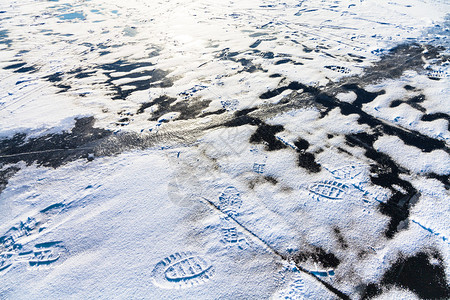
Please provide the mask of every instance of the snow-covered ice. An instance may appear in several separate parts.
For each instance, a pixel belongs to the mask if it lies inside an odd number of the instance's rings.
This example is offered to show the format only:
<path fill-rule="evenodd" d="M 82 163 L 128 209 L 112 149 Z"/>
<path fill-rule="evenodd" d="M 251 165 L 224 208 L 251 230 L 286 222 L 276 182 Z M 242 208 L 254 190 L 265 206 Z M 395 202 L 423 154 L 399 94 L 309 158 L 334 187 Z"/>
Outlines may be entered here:
<path fill-rule="evenodd" d="M 3 0 L 0 9 L 0 299 L 414 299 L 450 299 L 449 176 L 450 172 L 449 37 L 450 2 L 438 0 L 386 1 L 271 0 L 223 1 L 201 0 L 180 1 L 116 0 Z"/>

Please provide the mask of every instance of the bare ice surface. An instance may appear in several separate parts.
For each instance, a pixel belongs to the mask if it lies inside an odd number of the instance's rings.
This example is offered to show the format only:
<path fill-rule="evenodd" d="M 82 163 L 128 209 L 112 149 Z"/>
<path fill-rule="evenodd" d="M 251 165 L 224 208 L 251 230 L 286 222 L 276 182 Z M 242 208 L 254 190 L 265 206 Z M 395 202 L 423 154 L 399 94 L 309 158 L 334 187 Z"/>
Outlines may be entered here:
<path fill-rule="evenodd" d="M 450 2 L 441 0 L 383 1 L 369 0 L 223 1 L 201 0 L 179 1 L 115 0 L 3 0 L 0 9 L 0 299 L 450 299 L 450 195 L 449 18 Z"/>

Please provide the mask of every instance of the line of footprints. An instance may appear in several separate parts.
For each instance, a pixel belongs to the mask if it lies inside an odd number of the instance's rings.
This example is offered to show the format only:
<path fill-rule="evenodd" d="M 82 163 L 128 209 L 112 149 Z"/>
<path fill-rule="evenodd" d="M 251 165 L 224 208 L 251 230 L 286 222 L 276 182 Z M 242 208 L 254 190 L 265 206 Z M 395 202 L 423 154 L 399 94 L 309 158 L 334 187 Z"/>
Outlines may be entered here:
<path fill-rule="evenodd" d="M 295 267 L 291 270 L 295 273 L 291 281 L 286 288 L 280 290 L 274 294 L 272 298 L 274 299 L 295 300 L 300 300 L 305 299 L 304 286 L 304 282 L 300 273 L 296 267 Z"/>
<path fill-rule="evenodd" d="M 44 266 L 49 265 L 57 261 L 60 257 L 60 251 L 63 247 L 60 241 L 55 241 L 37 244 L 30 250 L 24 250 L 22 243 L 33 236 L 37 236 L 43 231 L 44 231 L 51 222 L 51 217 L 65 209 L 63 204 L 55 204 L 46 208 L 33 217 L 29 217 L 24 221 L 22 221 L 9 229 L 4 235 L 0 236 L 0 274 L 4 273 L 17 263 L 27 263 L 32 267 Z"/>
<path fill-rule="evenodd" d="M 59 214 L 64 208 L 64 204 L 55 204 L 43 210 L 36 217 L 31 217 L 8 230 L 0 239 L 0 275 L 16 263 L 27 263 L 32 267 L 49 265 L 57 261 L 60 257 L 58 250 L 62 249 L 61 241 L 36 244 L 31 251 L 22 251 L 21 240 L 33 234 L 38 234 L 48 226 L 52 215 Z M 152 272 L 153 283 L 160 288 L 169 289 L 178 289 L 200 285 L 210 280 L 215 274 L 215 268 L 206 257 L 193 252 L 178 252 L 165 258 L 156 264 Z M 233 186 L 227 186 L 219 196 L 219 208 L 224 214 L 220 219 L 221 242 L 227 247 L 236 247 L 243 250 L 248 244 L 243 233 L 239 231 L 233 219 L 239 215 L 239 210 L 242 204 L 241 193 Z M 355 184 L 346 184 L 335 181 L 321 181 L 310 184 L 307 188 L 313 199 L 322 200 L 341 200 L 352 191 L 357 191 L 365 196 L 367 193 L 359 187 L 360 180 Z M 300 273 L 294 275 L 293 279 L 286 289 L 281 290 L 274 295 L 276 299 L 303 299 L 303 281 Z M 338 180 L 356 180 L 363 171 L 363 166 L 346 166 L 329 172 Z M 317 276 L 334 276 L 334 270 L 327 271 L 312 271 Z M 263 173 L 263 168 L 258 168 L 255 173 Z"/>
<path fill-rule="evenodd" d="M 306 188 L 312 198 L 318 201 L 342 201 L 347 199 L 350 200 L 362 200 L 367 203 L 374 201 L 381 202 L 385 200 L 385 194 L 375 195 L 363 189 L 362 187 L 365 180 L 364 176 L 365 169 L 363 165 L 348 165 L 332 170 L 328 170 L 335 180 L 324 180 L 310 184 L 305 187 L 301 186 L 300 188 Z"/>
<path fill-rule="evenodd" d="M 16 252 L 4 252 L 0 254 L 0 272 L 6 271 L 8 269 L 15 263 L 27 263 L 33 267 L 49 265 L 59 259 L 60 255 L 59 253 L 55 251 L 55 247 L 45 245 L 49 243 L 45 243 L 41 244 L 36 244 L 32 251 Z M 52 242 L 53 245 L 59 242 Z"/>
<path fill-rule="evenodd" d="M 165 258 L 156 264 L 152 272 L 152 279 L 154 284 L 158 287 L 166 289 L 177 289 L 195 286 L 205 283 L 214 275 L 215 271 L 213 266 L 209 260 L 204 256 L 193 252 L 177 252 Z M 221 242 L 227 247 L 237 247 L 243 250 L 248 244 L 243 233 L 239 232 L 238 228 L 233 220 L 239 214 L 239 210 L 242 204 L 242 199 L 239 191 L 233 186 L 227 186 L 219 196 L 219 208 L 224 214 L 220 219 Z M 341 199 L 349 186 L 342 184 L 327 181 L 309 185 L 309 191 L 319 197 L 330 199 Z M 336 176 L 344 178 L 353 178 L 361 171 L 352 167 L 349 171 L 336 171 Z M 302 279 L 296 279 L 288 294 L 296 293 L 299 288 L 299 283 Z M 264 172 L 264 164 L 255 164 L 253 168 L 255 172 L 260 174 Z"/>
<path fill-rule="evenodd" d="M 177 289 L 195 286 L 202 284 L 210 280 L 215 272 L 214 268 L 210 261 L 205 256 L 192 252 L 177 252 L 165 258 L 156 264 L 152 272 L 152 278 L 154 285 L 161 288 L 168 289 Z M 239 249 L 243 249 L 247 243 L 243 235 L 237 228 L 232 219 L 237 215 L 242 203 L 240 192 L 234 186 L 229 186 L 219 195 L 219 209 L 227 216 L 222 216 L 220 219 L 221 242 L 227 247 L 233 247 L 237 246 Z"/>
<path fill-rule="evenodd" d="M 221 217 L 221 242 L 225 244 L 228 247 L 234 247 L 236 246 L 240 249 L 244 249 L 249 244 L 245 238 L 243 233 L 238 230 L 234 221 L 233 222 L 233 217 L 237 216 L 242 203 L 240 192 L 233 186 L 229 186 L 222 192 L 219 198 L 219 207 L 222 212 L 227 215 Z"/>
<path fill-rule="evenodd" d="M 153 282 L 157 287 L 168 289 L 176 289 L 196 286 L 204 283 L 211 279 L 215 272 L 212 264 L 205 256 L 190 252 L 178 252 L 167 257 L 156 264 L 152 272 Z M 354 166 L 346 166 L 330 171 L 331 175 L 337 180 L 353 182 L 349 184 L 336 181 L 321 181 L 310 184 L 306 188 L 313 199 L 338 201 L 343 200 L 351 193 L 356 191 L 359 195 L 363 194 L 363 200 L 368 193 L 361 189 L 360 186 L 363 181 L 362 174 L 364 170 L 363 166 L 358 165 Z M 242 200 L 240 192 L 233 186 L 227 186 L 219 196 L 219 208 L 224 214 L 220 219 L 221 242 L 227 247 L 236 247 L 243 250 L 248 244 L 243 233 L 239 231 L 233 219 L 239 215 L 239 210 L 242 204 Z M 290 285 L 285 289 L 280 291 L 276 295 L 283 299 L 302 299 L 303 289 L 303 281 L 300 274 L 296 274 Z M 265 173 L 265 158 L 258 157 L 253 165 L 253 172 L 260 174 Z M 317 276 L 324 277 L 333 276 L 335 271 L 331 270 L 321 272 L 316 270 L 312 272 Z M 259 154 L 257 149 L 253 149 L 254 154 Z"/>

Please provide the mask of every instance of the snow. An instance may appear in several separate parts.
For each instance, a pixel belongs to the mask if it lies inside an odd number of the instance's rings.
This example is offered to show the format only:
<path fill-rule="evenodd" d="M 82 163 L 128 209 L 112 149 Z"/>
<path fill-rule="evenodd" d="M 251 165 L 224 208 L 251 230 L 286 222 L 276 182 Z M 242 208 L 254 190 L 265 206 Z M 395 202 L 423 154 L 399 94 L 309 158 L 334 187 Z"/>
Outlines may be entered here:
<path fill-rule="evenodd" d="M 450 278 L 448 190 L 443 181 L 450 173 L 449 138 L 448 117 L 449 63 L 438 64 L 438 59 L 424 60 L 423 68 L 408 69 L 398 76 L 360 83 L 366 92 L 381 92 L 373 101 L 361 104 L 361 113 L 345 113 L 343 105 L 325 107 L 302 89 L 284 88 L 294 81 L 336 100 L 338 104 L 353 105 L 360 100 L 357 92 L 334 87 L 347 80 L 364 77 L 392 47 L 408 42 L 437 45 L 446 43 L 448 36 L 434 31 L 448 20 L 449 3 L 445 1 L 413 0 L 408 2 L 367 0 L 355 1 L 218 1 L 207 0 L 151 2 L 142 0 L 78 1 L 4 0 L 0 8 L 0 237 L 13 236 L 12 246 L 0 239 L 0 255 L 11 256 L 9 268 L 0 261 L 0 299 L 86 299 L 336 299 L 337 295 L 327 284 L 353 299 L 362 298 L 361 291 L 370 283 L 380 283 L 385 273 L 397 260 L 437 249 L 442 257 L 444 273 Z M 27 161 L 8 164 L 10 158 L 21 155 L 12 152 L 15 134 L 26 134 L 24 145 L 35 138 L 74 134 L 75 120 L 95 116 L 95 128 L 107 130 L 111 135 L 89 144 L 93 151 L 54 168 Z M 393 219 L 380 208 L 397 192 L 413 203 L 393 204 L 408 211 L 392 239 L 385 236 Z M 380 132 L 382 126 L 389 126 L 441 146 L 426 151 L 397 136 Z M 374 299 L 413 299 L 421 298 L 407 287 L 385 286 Z M 399 168 L 398 181 L 383 186 L 372 183 L 393 170 L 389 160 Z M 27 259 L 44 249 L 59 258 L 33 266 Z M 279 148 L 271 152 L 263 126 L 282 128 L 272 135 Z M 380 122 L 376 127 L 362 121 L 363 112 Z M 23 72 L 13 65 L 21 63 L 33 69 Z M 280 88 L 284 90 L 270 98 L 261 96 Z M 324 263 L 318 252 L 339 263 Z M 223 125 L 236 120 L 246 123 L 239 126 Z M 52 151 L 38 146 L 37 154 Z M 385 155 L 385 166 L 375 155 Z M 261 142 L 253 138 L 261 130 Z M 373 155 L 368 144 L 373 136 Z M 298 146 L 303 138 L 308 146 Z"/>

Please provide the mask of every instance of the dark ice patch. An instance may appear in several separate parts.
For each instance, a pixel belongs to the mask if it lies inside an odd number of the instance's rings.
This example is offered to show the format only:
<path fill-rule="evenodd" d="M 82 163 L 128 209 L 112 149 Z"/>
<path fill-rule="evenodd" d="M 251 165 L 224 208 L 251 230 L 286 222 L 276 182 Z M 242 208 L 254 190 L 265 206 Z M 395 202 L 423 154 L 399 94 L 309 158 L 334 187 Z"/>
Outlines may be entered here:
<path fill-rule="evenodd" d="M 423 95 L 419 95 L 407 100 L 395 100 L 391 102 L 390 107 L 397 107 L 403 103 L 407 104 L 415 109 L 416 109 L 422 112 L 426 112 L 426 109 L 418 103 L 422 103 L 425 99 L 425 96 Z"/>
<path fill-rule="evenodd" d="M 280 74 L 272 74 L 268 77 L 272 78 L 276 78 L 281 77 L 283 76 Z"/>
<path fill-rule="evenodd" d="M 96 73 L 96 71 L 90 71 L 86 72 L 81 72 L 75 75 L 75 78 L 80 79 L 89 77 Z"/>
<path fill-rule="evenodd" d="M 22 67 L 26 65 L 26 63 L 24 62 L 20 62 L 22 63 L 18 63 L 10 65 L 9 65 L 3 68 L 4 70 L 17 69 Z"/>
<path fill-rule="evenodd" d="M 265 180 L 273 185 L 274 185 L 278 184 L 278 180 L 275 177 L 271 176 L 265 176 L 263 177 L 264 179 Z"/>
<path fill-rule="evenodd" d="M 357 287 L 357 289 L 360 293 L 362 292 L 361 300 L 368 300 L 376 297 L 382 294 L 383 290 L 381 288 L 379 284 L 371 283 L 367 285 L 361 285 Z"/>
<path fill-rule="evenodd" d="M 57 82 L 62 81 L 62 76 L 64 75 L 63 72 L 58 72 L 51 74 L 44 77 L 43 78 L 50 82 Z"/>
<path fill-rule="evenodd" d="M 67 92 L 71 87 L 71 86 L 66 84 L 55 84 L 55 87 L 59 88 L 61 90 L 56 93 L 60 93 Z"/>
<path fill-rule="evenodd" d="M 353 61 L 358 62 L 363 62 L 366 58 L 366 57 L 358 55 L 352 54 L 353 53 L 348 53 L 348 56 L 352 57 Z"/>
<path fill-rule="evenodd" d="M 321 171 L 321 165 L 316 162 L 315 159 L 315 155 L 306 151 L 309 147 L 310 145 L 308 141 L 304 139 L 300 138 L 298 140 L 294 142 L 295 147 L 296 145 L 296 150 L 299 154 L 298 159 L 298 166 L 303 168 L 313 173 L 317 173 Z"/>
<path fill-rule="evenodd" d="M 450 298 L 450 289 L 449 285 L 446 281 L 445 270 L 442 259 L 436 254 L 428 255 L 425 253 L 421 252 L 412 257 L 401 259 L 392 266 L 385 274 L 382 281 L 383 285 L 394 285 L 406 288 L 414 292 L 420 297 L 424 299 L 429 299 Z M 432 260 L 436 261 L 433 263 L 430 261 Z"/>
<path fill-rule="evenodd" d="M 26 66 L 22 67 L 12 72 L 17 73 L 31 73 L 35 71 L 37 71 L 36 67 L 32 66 L 24 67 Z"/>
<path fill-rule="evenodd" d="M 426 114 L 421 117 L 421 120 L 424 121 L 429 122 L 434 121 L 439 119 L 443 119 L 448 121 L 448 130 L 450 130 L 450 117 L 448 114 L 442 113 L 434 113 L 432 114 Z"/>
<path fill-rule="evenodd" d="M 262 41 L 258 39 L 259 40 L 256 40 L 253 44 L 248 47 L 253 48 L 254 48 L 258 47 L 261 43 Z"/>
<path fill-rule="evenodd" d="M 280 87 L 273 90 L 268 91 L 264 93 L 259 96 L 260 99 L 269 99 L 279 95 L 286 90 L 290 89 L 291 90 L 295 90 L 295 91 L 299 90 L 303 88 L 307 88 L 309 91 L 309 89 L 307 86 L 297 82 L 291 82 L 289 85 Z"/>
<path fill-rule="evenodd" d="M 226 49 L 222 49 L 216 56 L 218 58 L 222 60 L 229 60 L 238 55 L 239 55 L 239 52 L 232 52 L 228 51 L 231 49 L 227 48 L 224 48 Z"/>
<path fill-rule="evenodd" d="M 266 59 L 273 59 L 274 57 L 274 53 L 272 52 L 265 52 L 261 54 L 262 57 Z"/>
<path fill-rule="evenodd" d="M 136 62 L 134 63 L 128 62 L 124 60 L 117 60 L 116 62 L 100 65 L 99 68 L 110 72 L 107 74 L 111 74 L 113 72 L 126 72 L 128 73 L 133 71 L 139 68 L 147 67 L 151 67 L 155 65 L 149 62 Z"/>
<path fill-rule="evenodd" d="M 16 173 L 21 169 L 17 167 L 8 167 L 1 170 L 0 171 L 0 195 L 2 192 L 6 187 L 8 183 L 8 180 Z M 1 158 L 0 160 L 1 162 Z"/>
<path fill-rule="evenodd" d="M 279 140 L 275 137 L 275 134 L 284 130 L 284 127 L 280 125 L 269 125 L 264 123 L 260 123 L 256 131 L 250 138 L 250 143 L 262 143 L 266 145 L 266 151 L 272 151 L 286 148 L 286 146 Z"/>
<path fill-rule="evenodd" d="M 170 72 L 154 68 L 150 70 L 146 70 L 136 71 L 138 68 L 151 67 L 154 65 L 149 62 L 136 62 L 132 63 L 123 60 L 119 60 L 112 63 L 102 65 L 98 67 L 105 71 L 105 75 L 109 78 L 106 82 L 115 92 L 113 99 L 124 99 L 135 91 L 146 90 L 152 87 L 169 87 L 173 85 L 173 83 L 170 79 L 166 77 Z M 121 84 L 115 84 L 114 81 L 122 79 L 137 79 Z M 124 75 L 114 75 L 119 72 L 128 73 Z M 147 77 L 144 79 L 141 77 Z"/>
<path fill-rule="evenodd" d="M 97 72 L 98 71 L 94 70 L 89 71 L 85 69 L 81 68 L 77 68 L 77 69 L 72 70 L 66 73 L 70 75 L 75 75 L 74 77 L 78 79 L 86 78 L 91 76 Z"/>
<path fill-rule="evenodd" d="M 300 138 L 298 140 L 294 142 L 294 144 L 300 152 L 302 150 L 306 150 L 308 149 L 310 145 L 308 141 L 304 139 Z"/>
<path fill-rule="evenodd" d="M 397 190 L 386 202 L 380 203 L 379 209 L 381 213 L 390 217 L 390 221 L 387 229 L 384 234 L 389 238 L 393 238 L 394 234 L 400 231 L 408 228 L 408 219 L 410 212 L 410 206 L 413 206 L 418 200 L 420 196 L 415 190 L 409 190 L 406 194 Z"/>
<path fill-rule="evenodd" d="M 33 163 L 44 166 L 56 168 L 64 164 L 78 159 L 87 157 L 89 153 L 93 153 L 94 147 L 98 141 L 111 135 L 110 131 L 92 127 L 94 126 L 94 117 L 87 117 L 85 118 L 77 119 L 74 128 L 69 132 L 65 132 L 57 134 L 51 134 L 35 138 L 31 138 L 27 139 L 26 134 L 17 134 L 10 138 L 0 139 L 0 165 L 12 164 L 21 161 L 25 161 L 29 166 Z"/>
<path fill-rule="evenodd" d="M 234 115 L 236 117 L 244 116 L 258 109 L 256 108 L 250 108 L 241 110 L 235 112 Z"/>
<path fill-rule="evenodd" d="M 140 114 L 144 113 L 145 109 L 146 109 L 154 105 L 154 102 L 153 101 L 151 102 L 142 103 L 139 109 L 137 110 L 136 114 Z"/>
<path fill-rule="evenodd" d="M 284 64 L 292 62 L 292 60 L 290 59 L 282 59 L 277 61 L 273 64 L 277 65 Z"/>
<path fill-rule="evenodd" d="M 129 124 L 130 120 L 128 117 L 126 117 L 119 119 L 116 123 L 116 125 L 123 126 L 125 126 Z"/>
<path fill-rule="evenodd" d="M 384 134 L 398 136 L 405 144 L 416 147 L 425 152 L 429 152 L 440 149 L 448 151 L 445 142 L 440 140 L 434 139 L 419 132 L 391 125 L 363 111 L 361 107 L 363 103 L 368 103 L 370 99 L 374 100 L 376 96 L 385 92 L 372 93 L 365 91 L 357 86 L 351 85 L 345 85 L 346 91 L 350 87 L 358 96 L 356 104 L 352 104 L 340 101 L 326 93 L 316 88 L 305 86 L 299 83 L 295 83 L 295 87 L 314 96 L 315 101 L 328 109 L 321 115 L 323 116 L 333 109 L 339 107 L 343 115 L 355 114 L 359 115 L 358 122 L 360 124 L 366 124 L 373 128 L 379 128 Z"/>
<path fill-rule="evenodd" d="M 365 70 L 364 74 L 359 77 L 359 81 L 374 83 L 381 81 L 383 79 L 393 79 L 401 77 L 405 70 L 414 70 L 419 72 L 423 72 L 423 67 L 425 63 L 422 57 L 426 60 L 435 59 L 441 59 L 442 57 L 441 53 L 443 48 L 436 47 L 429 45 L 421 45 L 414 43 L 409 44 L 402 44 L 393 48 L 383 55 L 380 61 Z"/>
<path fill-rule="evenodd" d="M 10 47 L 11 46 L 13 41 L 12 40 L 7 37 L 9 37 L 8 32 L 9 34 L 9 30 L 3 29 L 5 30 L 0 30 L 0 44 L 4 44 L 8 47 Z"/>
<path fill-rule="evenodd" d="M 316 162 L 315 159 L 315 155 L 311 153 L 305 152 L 303 153 L 299 153 L 298 160 L 298 166 L 303 168 L 311 172 L 312 173 L 317 173 L 321 171 L 321 165 Z"/>
<path fill-rule="evenodd" d="M 156 121 L 162 116 L 170 112 L 179 112 L 178 120 L 185 120 L 192 119 L 198 116 L 203 110 L 209 106 L 210 100 L 188 100 L 184 99 L 177 102 L 178 98 L 169 97 L 165 95 L 157 98 L 149 102 L 141 104 L 141 107 L 137 110 L 137 114 L 144 113 L 145 109 L 150 107 L 155 106 L 155 110 L 151 112 L 152 117 L 148 119 L 152 121 Z"/>
<path fill-rule="evenodd" d="M 333 232 L 338 243 L 340 247 L 341 248 L 345 250 L 346 249 L 349 247 L 347 242 L 344 237 L 340 229 L 336 227 L 334 229 L 333 227 Z"/>
<path fill-rule="evenodd" d="M 223 124 L 226 127 L 236 127 L 246 125 L 259 126 L 262 122 L 260 119 L 249 116 L 248 114 L 255 109 L 254 108 L 252 109 L 248 109 L 242 110 L 235 112 L 234 117 L 232 120 L 228 121 Z"/>
<path fill-rule="evenodd" d="M 302 45 L 303 47 L 303 52 L 308 53 L 312 52 L 314 49 L 308 47 L 304 45 Z"/>
<path fill-rule="evenodd" d="M 385 91 L 376 92 L 372 93 L 367 91 L 360 87 L 356 84 L 346 84 L 341 87 L 348 91 L 353 91 L 357 96 L 357 98 L 353 101 L 353 105 L 359 108 L 361 108 L 363 104 L 366 104 L 372 102 L 377 96 L 385 94 Z"/>
<path fill-rule="evenodd" d="M 286 148 L 286 146 L 279 140 L 275 137 L 275 134 L 284 130 L 284 127 L 280 125 L 269 125 L 263 122 L 260 119 L 247 115 L 257 108 L 251 108 L 235 112 L 233 120 L 228 121 L 223 125 L 227 127 L 236 127 L 240 126 L 247 125 L 257 126 L 257 128 L 250 138 L 250 143 L 259 144 L 261 143 L 265 145 L 267 151 L 272 151 Z"/>
<path fill-rule="evenodd" d="M 230 52 L 228 47 L 220 51 L 216 56 L 216 58 L 218 58 L 222 60 L 229 60 L 240 64 L 244 68 L 240 70 L 239 69 L 238 73 L 245 72 L 252 73 L 256 71 L 268 72 L 265 70 L 259 65 L 253 64 L 252 60 L 244 58 L 238 58 L 239 54 L 243 54 L 246 52 Z M 255 53 L 259 53 L 258 49 L 251 52 Z"/>
<path fill-rule="evenodd" d="M 442 258 L 437 252 L 431 253 L 420 252 L 413 256 L 405 258 L 399 258 L 384 274 L 380 283 L 372 283 L 368 285 L 362 298 L 367 299 L 383 294 L 383 290 L 396 287 L 410 290 L 422 299 L 450 299 L 450 286 L 446 279 L 445 269 Z"/>
<path fill-rule="evenodd" d="M 366 133 L 358 133 L 360 134 L 348 135 L 346 137 L 348 144 L 366 149 L 365 156 L 377 163 L 371 166 L 371 174 L 370 178 L 372 183 L 390 189 L 394 195 L 387 201 L 380 204 L 379 209 L 381 213 L 390 217 L 388 227 L 385 232 L 386 237 L 391 238 L 400 230 L 405 228 L 398 227 L 401 223 L 406 221 L 410 214 L 410 210 L 418 200 L 417 198 L 419 195 L 416 189 L 407 181 L 400 178 L 400 173 L 407 173 L 407 171 L 400 168 L 397 165 L 388 155 L 378 152 L 374 149 L 373 144 L 376 139 L 374 136 Z M 403 191 L 398 191 L 394 185 L 401 187 Z"/>
<path fill-rule="evenodd" d="M 294 256 L 294 262 L 301 265 L 303 263 L 310 261 L 319 265 L 323 268 L 336 268 L 340 264 L 340 260 L 332 253 L 326 251 L 320 247 L 315 247 L 310 251 L 303 251 L 299 253 Z"/>

